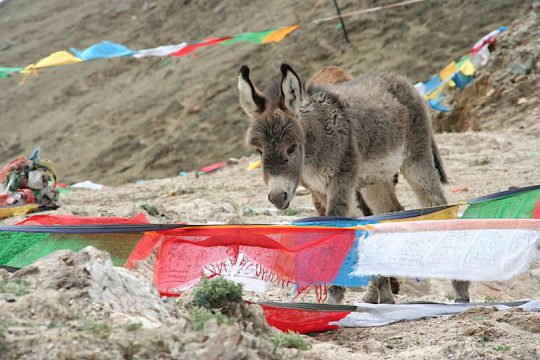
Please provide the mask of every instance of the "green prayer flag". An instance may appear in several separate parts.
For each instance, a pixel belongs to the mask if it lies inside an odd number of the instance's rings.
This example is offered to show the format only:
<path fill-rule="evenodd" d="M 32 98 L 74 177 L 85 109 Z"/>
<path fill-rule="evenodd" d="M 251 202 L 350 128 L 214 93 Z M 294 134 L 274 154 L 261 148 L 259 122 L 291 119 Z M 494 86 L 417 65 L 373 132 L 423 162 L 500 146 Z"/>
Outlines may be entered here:
<path fill-rule="evenodd" d="M 50 254 L 58 250 L 69 250 L 77 252 L 87 246 L 91 246 L 109 252 L 115 266 L 124 266 L 127 259 L 141 238 L 142 235 L 138 233 L 114 234 L 62 234 L 34 233 L 0 232 L 0 265 L 16 268 L 21 268 L 26 266 L 41 258 Z"/>
<path fill-rule="evenodd" d="M 223 42 L 220 44 L 227 45 L 241 41 L 250 42 L 256 44 L 262 44 L 263 40 L 271 33 L 276 29 L 274 28 L 275 29 L 271 29 L 258 32 L 249 32 L 245 33 L 235 36 L 231 39 Z"/>
<path fill-rule="evenodd" d="M 471 58 L 471 54 L 470 53 L 460 58 L 460 60 L 456 63 L 456 67 L 457 69 L 461 69 L 462 65 Z"/>
<path fill-rule="evenodd" d="M 464 213 L 461 219 L 531 219 L 537 206 L 539 207 L 540 187 L 534 187 L 531 189 L 512 193 L 498 197 L 479 201 L 472 201 Z"/>
<path fill-rule="evenodd" d="M 18 72 L 19 72 L 25 69 L 23 68 L 18 67 L 16 68 L 4 67 L 0 67 L 0 78 L 4 78 L 8 77 L 11 73 Z"/>

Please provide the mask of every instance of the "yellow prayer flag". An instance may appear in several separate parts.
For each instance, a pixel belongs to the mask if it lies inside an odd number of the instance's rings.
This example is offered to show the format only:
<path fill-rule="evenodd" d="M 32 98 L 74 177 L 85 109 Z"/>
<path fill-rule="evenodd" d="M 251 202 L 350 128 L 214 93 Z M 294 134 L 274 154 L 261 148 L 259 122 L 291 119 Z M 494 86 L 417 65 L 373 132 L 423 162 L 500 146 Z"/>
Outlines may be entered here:
<path fill-rule="evenodd" d="M 276 30 L 271 33 L 263 39 L 262 44 L 264 44 L 272 42 L 279 42 L 283 40 L 286 36 L 300 27 L 300 25 L 293 25 L 288 27 L 287 27 Z"/>
<path fill-rule="evenodd" d="M 427 214 L 409 218 L 393 220 L 387 220 L 381 221 L 381 223 L 390 222 L 395 222 L 416 221 L 439 220 L 444 220 L 457 219 L 458 213 L 459 205 L 455 205 L 444 209 Z"/>
<path fill-rule="evenodd" d="M 439 76 L 440 74 L 441 81 L 444 81 L 449 78 L 452 77 L 457 70 L 456 63 L 453 61 L 452 63 L 448 64 L 445 68 L 440 71 Z"/>
<path fill-rule="evenodd" d="M 28 213 L 36 211 L 40 208 L 38 204 L 28 204 L 26 205 L 14 206 L 0 207 L 0 219 L 3 219 L 15 216 L 19 216 L 24 215 Z"/>
<path fill-rule="evenodd" d="M 428 94 L 424 95 L 424 98 L 428 100 L 431 99 L 435 100 L 439 98 L 442 92 L 446 87 L 448 84 L 448 82 L 444 82 L 446 83 L 441 84 L 437 89 Z"/>
<path fill-rule="evenodd" d="M 53 53 L 34 64 L 28 66 L 20 73 L 26 74 L 30 73 L 35 70 L 48 67 L 58 66 L 72 64 L 84 61 L 65 51 L 59 51 Z"/>
<path fill-rule="evenodd" d="M 251 163 L 246 167 L 246 170 L 250 170 L 250 171 L 255 169 L 261 166 L 261 161 L 259 160 L 256 161 Z"/>
<path fill-rule="evenodd" d="M 476 70 L 476 68 L 473 63 L 469 60 L 468 60 L 464 62 L 460 69 L 459 69 L 462 74 L 466 76 L 472 76 L 475 74 Z"/>

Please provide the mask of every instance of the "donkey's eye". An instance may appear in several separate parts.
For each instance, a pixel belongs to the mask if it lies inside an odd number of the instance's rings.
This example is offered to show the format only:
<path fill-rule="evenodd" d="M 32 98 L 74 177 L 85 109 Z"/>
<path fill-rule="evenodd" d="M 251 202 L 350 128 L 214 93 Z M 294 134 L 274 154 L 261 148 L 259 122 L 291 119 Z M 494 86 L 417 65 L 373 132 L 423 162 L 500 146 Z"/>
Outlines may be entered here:
<path fill-rule="evenodd" d="M 260 156 L 262 156 L 262 151 L 261 150 L 257 148 L 256 151 L 256 153 Z"/>
<path fill-rule="evenodd" d="M 291 146 L 287 149 L 287 154 L 290 155 L 292 155 L 296 150 L 297 146 L 296 144 Z"/>

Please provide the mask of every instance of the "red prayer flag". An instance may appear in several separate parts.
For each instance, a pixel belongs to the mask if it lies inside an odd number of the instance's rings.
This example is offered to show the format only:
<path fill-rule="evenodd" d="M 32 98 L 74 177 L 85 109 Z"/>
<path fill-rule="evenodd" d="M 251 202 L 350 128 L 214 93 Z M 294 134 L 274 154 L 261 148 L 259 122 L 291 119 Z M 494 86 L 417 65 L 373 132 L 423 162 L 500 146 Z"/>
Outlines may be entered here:
<path fill-rule="evenodd" d="M 201 47 L 218 44 L 219 43 L 228 40 L 232 38 L 232 36 L 226 36 L 228 37 L 214 38 L 207 38 L 202 41 L 198 43 L 188 45 L 185 47 L 171 54 L 172 56 L 177 57 L 183 56 L 188 54 L 192 52 Z"/>

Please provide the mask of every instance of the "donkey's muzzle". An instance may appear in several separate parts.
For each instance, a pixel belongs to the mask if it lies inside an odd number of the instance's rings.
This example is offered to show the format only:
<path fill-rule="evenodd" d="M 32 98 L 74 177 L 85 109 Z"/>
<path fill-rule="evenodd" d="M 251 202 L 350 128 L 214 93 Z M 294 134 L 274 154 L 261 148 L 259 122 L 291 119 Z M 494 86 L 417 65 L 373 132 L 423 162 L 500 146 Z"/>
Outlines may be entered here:
<path fill-rule="evenodd" d="M 290 201 L 289 201 L 287 192 L 281 190 L 277 190 L 275 191 L 271 191 L 268 196 L 269 201 L 277 208 L 281 210 L 286 209 L 289 205 Z"/>

